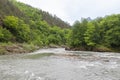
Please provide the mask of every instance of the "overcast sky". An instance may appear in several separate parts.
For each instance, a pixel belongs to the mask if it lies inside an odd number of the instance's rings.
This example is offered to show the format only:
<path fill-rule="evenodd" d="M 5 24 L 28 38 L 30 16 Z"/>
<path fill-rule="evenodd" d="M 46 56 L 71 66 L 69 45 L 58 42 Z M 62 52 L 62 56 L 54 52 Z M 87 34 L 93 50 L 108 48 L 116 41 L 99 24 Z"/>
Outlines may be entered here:
<path fill-rule="evenodd" d="M 68 22 L 68 23 L 72 24 L 74 21 L 79 20 L 82 18 L 80 17 L 88 18 L 86 17 L 91 17 L 93 19 L 97 17 L 102 17 L 106 15 L 115 14 L 116 14 L 120 13 L 120 0 L 17 0 L 28 4 L 29 4 L 34 7 L 41 9 L 45 11 L 47 11 L 52 14 L 57 16 L 63 20 Z"/>

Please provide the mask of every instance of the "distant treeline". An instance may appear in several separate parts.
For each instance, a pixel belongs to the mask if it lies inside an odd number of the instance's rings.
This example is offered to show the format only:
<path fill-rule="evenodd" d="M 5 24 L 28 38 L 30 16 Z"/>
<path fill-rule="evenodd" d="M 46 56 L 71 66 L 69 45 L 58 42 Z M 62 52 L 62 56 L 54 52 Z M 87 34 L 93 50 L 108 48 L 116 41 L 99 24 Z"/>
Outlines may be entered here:
<path fill-rule="evenodd" d="M 93 20 L 83 19 L 80 21 L 76 21 L 73 26 L 72 29 L 72 31 L 70 46 L 75 49 L 76 48 L 84 50 L 99 51 L 116 51 L 116 50 L 120 51 L 120 14 L 118 14 L 114 15 L 116 14 L 112 15 L 103 17 L 105 18 L 99 17 Z"/>

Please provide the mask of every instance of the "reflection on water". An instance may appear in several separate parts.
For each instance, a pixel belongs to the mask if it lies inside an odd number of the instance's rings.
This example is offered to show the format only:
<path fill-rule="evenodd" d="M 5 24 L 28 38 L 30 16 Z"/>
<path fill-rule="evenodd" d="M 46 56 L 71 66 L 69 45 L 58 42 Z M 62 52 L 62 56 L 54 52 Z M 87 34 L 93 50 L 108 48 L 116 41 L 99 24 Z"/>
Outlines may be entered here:
<path fill-rule="evenodd" d="M 118 53 L 102 53 L 96 52 L 70 51 L 65 51 L 64 48 L 60 48 L 54 49 L 54 48 L 52 49 L 42 49 L 37 51 L 33 53 L 25 54 L 12 55 L 8 55 L 0 56 L 0 80 L 120 80 L 120 54 Z"/>

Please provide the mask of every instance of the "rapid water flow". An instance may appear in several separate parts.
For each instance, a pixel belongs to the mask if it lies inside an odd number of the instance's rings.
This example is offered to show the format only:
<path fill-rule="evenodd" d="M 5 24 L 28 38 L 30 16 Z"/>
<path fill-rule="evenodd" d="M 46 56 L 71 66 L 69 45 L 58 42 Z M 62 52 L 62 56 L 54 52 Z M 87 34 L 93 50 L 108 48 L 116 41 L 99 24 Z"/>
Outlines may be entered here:
<path fill-rule="evenodd" d="M 77 51 L 65 51 L 65 49 L 63 48 L 51 48 L 49 49 L 41 49 L 32 53 L 24 54 L 6 55 L 0 56 L 0 80 L 120 80 L 120 53 L 109 53 L 95 52 Z M 53 55 L 48 55 L 51 54 Z"/>

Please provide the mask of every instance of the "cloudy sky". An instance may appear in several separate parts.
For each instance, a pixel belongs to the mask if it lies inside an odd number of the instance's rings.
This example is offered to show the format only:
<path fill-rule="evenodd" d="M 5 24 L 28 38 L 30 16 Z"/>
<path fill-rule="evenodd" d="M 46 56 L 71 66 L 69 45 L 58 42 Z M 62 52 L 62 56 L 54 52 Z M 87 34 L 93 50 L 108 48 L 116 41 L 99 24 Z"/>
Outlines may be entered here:
<path fill-rule="evenodd" d="M 75 21 L 78 20 L 82 19 L 81 18 L 81 17 L 88 18 L 86 17 L 91 17 L 93 19 L 97 17 L 102 17 L 106 15 L 115 14 L 120 13 L 120 0 L 17 0 L 25 3 L 26 3 L 34 7 L 41 9 L 45 11 L 47 11 L 52 14 L 55 15 L 56 15 L 62 19 L 62 20 L 66 21 L 71 24 Z"/>

